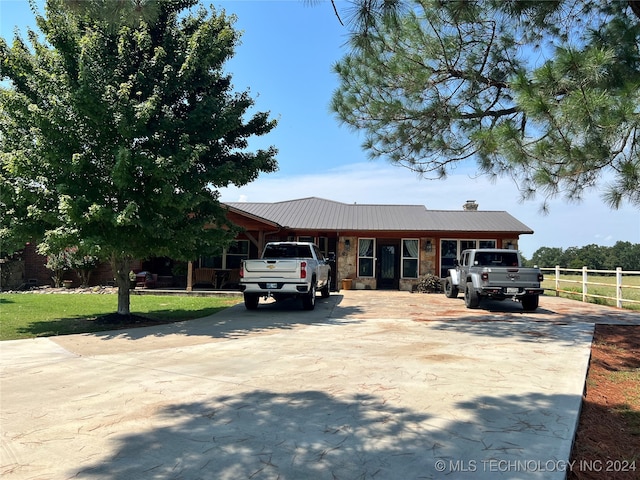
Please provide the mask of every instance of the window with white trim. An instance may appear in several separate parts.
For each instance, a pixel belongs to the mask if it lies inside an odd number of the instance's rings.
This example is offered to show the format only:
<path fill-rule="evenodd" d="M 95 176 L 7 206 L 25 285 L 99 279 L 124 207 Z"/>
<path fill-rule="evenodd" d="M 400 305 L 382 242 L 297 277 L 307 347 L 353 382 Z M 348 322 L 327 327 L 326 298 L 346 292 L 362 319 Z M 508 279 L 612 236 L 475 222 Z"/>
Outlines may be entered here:
<path fill-rule="evenodd" d="M 358 277 L 373 277 L 375 273 L 375 239 L 371 238 L 360 238 L 358 241 Z"/>
<path fill-rule="evenodd" d="M 460 252 L 461 252 L 468 249 L 473 249 L 477 248 L 477 241 L 475 240 L 460 240 Z"/>
<path fill-rule="evenodd" d="M 496 248 L 496 240 L 479 240 L 479 244 L 478 248 L 484 249 L 487 248 Z"/>
<path fill-rule="evenodd" d="M 441 277 L 446 277 L 448 274 L 448 270 L 454 267 L 454 262 L 462 252 L 467 249 L 480 248 L 496 248 L 496 240 L 476 240 L 466 239 L 462 240 L 450 239 L 441 239 L 440 256 L 440 273 Z"/>
<path fill-rule="evenodd" d="M 418 278 L 419 270 L 419 239 L 402 239 L 402 270 L 401 274 L 402 278 Z"/>

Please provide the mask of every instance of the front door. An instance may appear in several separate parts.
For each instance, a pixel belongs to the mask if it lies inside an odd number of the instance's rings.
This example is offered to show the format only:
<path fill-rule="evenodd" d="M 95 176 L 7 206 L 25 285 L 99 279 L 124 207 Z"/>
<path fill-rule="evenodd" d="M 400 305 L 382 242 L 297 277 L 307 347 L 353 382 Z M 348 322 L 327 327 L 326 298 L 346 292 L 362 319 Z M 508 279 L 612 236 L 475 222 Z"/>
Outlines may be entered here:
<path fill-rule="evenodd" d="M 397 242 L 393 243 L 388 242 L 388 243 L 379 242 L 378 247 L 378 259 L 377 286 L 378 289 L 399 289 L 399 246 Z"/>

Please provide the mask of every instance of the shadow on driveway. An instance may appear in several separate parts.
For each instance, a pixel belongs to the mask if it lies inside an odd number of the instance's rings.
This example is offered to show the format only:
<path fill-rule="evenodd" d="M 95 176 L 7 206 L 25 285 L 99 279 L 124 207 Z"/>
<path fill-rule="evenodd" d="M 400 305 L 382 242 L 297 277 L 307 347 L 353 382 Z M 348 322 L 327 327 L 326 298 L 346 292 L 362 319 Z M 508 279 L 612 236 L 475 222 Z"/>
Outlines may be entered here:
<path fill-rule="evenodd" d="M 328 299 L 317 298 L 315 309 L 311 311 L 303 311 L 299 303 L 292 300 L 276 302 L 261 303 L 257 310 L 249 311 L 241 304 L 230 307 L 218 313 L 199 319 L 175 322 L 152 326 L 89 333 L 82 335 L 70 335 L 51 337 L 56 343 L 77 354 L 84 355 L 92 355 L 104 353 L 106 348 L 117 353 L 152 350 L 177 346 L 187 346 L 234 339 L 256 335 L 267 335 L 297 328 L 315 325 L 335 325 L 361 323 L 358 317 L 363 308 L 354 305 L 341 308 L 339 312 L 347 314 L 348 318 L 336 318 L 333 312 L 344 299 L 343 295 L 333 293 Z"/>
<path fill-rule="evenodd" d="M 556 462 L 560 444 L 564 451 L 570 443 L 569 426 L 544 424 L 530 418 L 530 411 L 550 412 L 565 404 L 567 408 L 577 408 L 580 400 L 574 396 L 532 394 L 525 396 L 482 396 L 455 405 L 463 420 L 445 421 L 430 414 L 428 407 L 419 412 L 392 406 L 376 395 L 364 394 L 339 398 L 317 390 L 297 391 L 285 393 L 256 390 L 236 395 L 214 397 L 208 401 L 173 404 L 158 412 L 157 421 L 166 425 L 112 439 L 116 447 L 111 455 L 78 470 L 67 472 L 70 477 L 122 480 L 130 478 L 269 479 L 442 478 L 454 472 L 454 477 L 479 479 L 500 477 L 497 461 L 514 461 L 526 451 L 526 459 L 534 465 L 549 465 L 559 471 L 564 462 Z M 563 471 L 546 472 L 543 478 L 563 478 Z"/>

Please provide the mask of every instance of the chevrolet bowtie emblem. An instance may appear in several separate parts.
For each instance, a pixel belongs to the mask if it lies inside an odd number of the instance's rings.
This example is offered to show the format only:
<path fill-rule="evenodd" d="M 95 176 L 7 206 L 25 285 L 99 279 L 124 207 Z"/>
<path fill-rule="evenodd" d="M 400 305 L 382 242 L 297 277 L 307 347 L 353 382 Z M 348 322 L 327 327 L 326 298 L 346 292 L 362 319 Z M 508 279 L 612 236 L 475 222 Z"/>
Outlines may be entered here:
<path fill-rule="evenodd" d="M 267 265 L 267 268 L 270 269 L 274 269 L 275 267 L 275 265 Z"/>

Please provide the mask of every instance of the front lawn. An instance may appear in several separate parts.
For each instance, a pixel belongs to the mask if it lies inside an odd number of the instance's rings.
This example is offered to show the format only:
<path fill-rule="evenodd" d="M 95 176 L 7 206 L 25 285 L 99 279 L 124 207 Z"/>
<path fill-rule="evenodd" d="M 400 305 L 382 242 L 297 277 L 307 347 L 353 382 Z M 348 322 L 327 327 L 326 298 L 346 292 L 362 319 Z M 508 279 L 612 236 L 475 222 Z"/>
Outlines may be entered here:
<path fill-rule="evenodd" d="M 100 321 L 101 317 L 114 313 L 117 309 L 117 296 L 112 294 L 0 294 L 0 340 L 22 339 L 27 338 L 104 331 L 118 328 L 112 323 Z M 242 297 L 236 296 L 195 297 L 179 296 L 131 295 L 131 313 L 161 323 L 194 319 L 210 315 L 242 301 Z"/>

